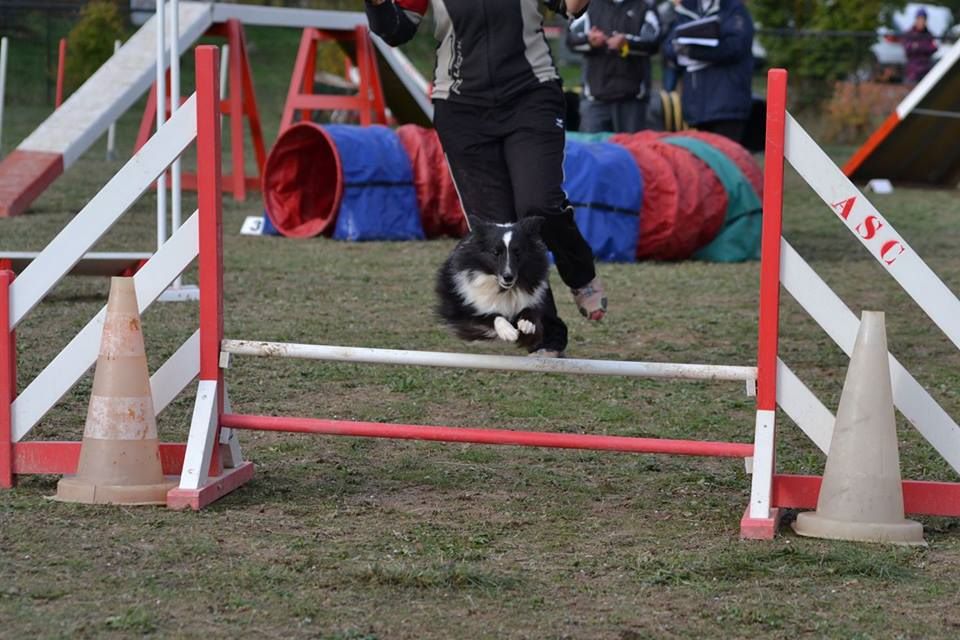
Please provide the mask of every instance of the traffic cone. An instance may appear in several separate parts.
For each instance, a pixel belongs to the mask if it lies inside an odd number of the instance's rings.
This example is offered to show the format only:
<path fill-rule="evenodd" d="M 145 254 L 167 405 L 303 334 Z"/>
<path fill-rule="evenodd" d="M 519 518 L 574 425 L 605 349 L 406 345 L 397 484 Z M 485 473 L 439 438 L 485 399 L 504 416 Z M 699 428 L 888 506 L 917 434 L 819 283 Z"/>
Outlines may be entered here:
<path fill-rule="evenodd" d="M 905 519 L 885 325 L 883 312 L 867 312 L 863 314 L 841 397 L 819 496 L 816 513 L 800 513 L 792 528 L 800 535 L 820 538 L 913 545 L 924 545 L 923 530 L 921 523 Z"/>
<path fill-rule="evenodd" d="M 137 301 L 133 278 L 113 277 L 112 282 L 76 476 L 63 477 L 58 484 L 55 500 L 93 504 L 166 504 L 166 493 L 176 484 L 164 480 L 160 457 L 157 430 Z"/>

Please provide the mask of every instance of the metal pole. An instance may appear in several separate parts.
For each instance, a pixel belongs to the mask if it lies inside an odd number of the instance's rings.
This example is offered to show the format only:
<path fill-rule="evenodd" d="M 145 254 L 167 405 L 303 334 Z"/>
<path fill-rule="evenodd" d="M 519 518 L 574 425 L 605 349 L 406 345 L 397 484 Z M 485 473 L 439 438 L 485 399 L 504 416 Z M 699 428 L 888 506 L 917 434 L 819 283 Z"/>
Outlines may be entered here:
<path fill-rule="evenodd" d="M 403 365 L 551 373 L 702 380 L 741 381 L 756 380 L 757 367 L 718 365 L 663 363 L 603 360 L 538 358 L 511 356 L 366 348 L 234 340 L 224 340 L 221 345 L 222 352 L 239 355 L 264 356 L 358 363 Z"/>
<path fill-rule="evenodd" d="M 8 38 L 4 37 L 0 39 L 0 157 L 2 157 L 2 140 L 3 118 L 5 95 L 5 89 L 8 47 Z"/>
<path fill-rule="evenodd" d="M 179 39 L 179 0 L 171 0 L 171 6 L 170 57 L 171 103 L 170 107 L 171 115 L 179 108 L 180 94 L 180 62 Z M 181 199 L 181 161 L 179 155 L 172 164 L 171 213 L 172 220 L 171 233 L 175 232 L 182 224 Z M 182 284 L 182 279 L 179 275 L 173 282 L 173 288 L 180 288 Z"/>
<path fill-rule="evenodd" d="M 165 21 L 164 0 L 157 0 L 156 5 L 156 83 L 157 131 L 161 128 L 166 118 L 166 106 L 165 57 L 165 44 L 164 39 Z M 157 178 L 157 249 L 161 247 L 167 239 L 166 186 L 166 173 L 165 171 Z"/>
<path fill-rule="evenodd" d="M 107 161 L 111 161 L 116 160 L 116 120 L 109 126 L 107 137 L 107 144 L 106 157 Z M 121 43 L 119 40 L 115 40 L 114 45 L 114 57 L 121 47 Z"/>
<path fill-rule="evenodd" d="M 179 0 L 170 0 L 170 60 L 170 111 L 172 116 L 180 107 L 180 95 Z M 182 224 L 182 180 L 181 159 L 178 155 L 171 164 L 171 231 L 175 232 Z M 168 289 L 157 299 L 161 302 L 190 301 L 199 299 L 199 288 L 194 285 L 184 285 L 182 276 L 178 275 Z"/>
<path fill-rule="evenodd" d="M 221 101 L 225 99 L 227 95 L 228 78 L 229 78 L 228 70 L 229 56 L 230 51 L 229 44 L 224 44 L 221 48 L 220 71 L 220 97 Z"/>

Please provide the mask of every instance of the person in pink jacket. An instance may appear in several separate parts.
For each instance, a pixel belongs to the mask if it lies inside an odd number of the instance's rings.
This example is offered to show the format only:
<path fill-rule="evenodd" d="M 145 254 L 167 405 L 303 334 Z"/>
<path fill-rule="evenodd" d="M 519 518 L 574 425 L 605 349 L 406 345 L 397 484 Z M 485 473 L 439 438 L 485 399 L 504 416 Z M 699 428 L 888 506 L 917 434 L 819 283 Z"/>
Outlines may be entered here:
<path fill-rule="evenodd" d="M 932 57 L 938 48 L 933 36 L 927 27 L 927 11 L 922 8 L 917 11 L 912 29 L 902 35 L 902 39 L 906 53 L 907 60 L 904 80 L 908 83 L 918 83 L 933 66 Z"/>

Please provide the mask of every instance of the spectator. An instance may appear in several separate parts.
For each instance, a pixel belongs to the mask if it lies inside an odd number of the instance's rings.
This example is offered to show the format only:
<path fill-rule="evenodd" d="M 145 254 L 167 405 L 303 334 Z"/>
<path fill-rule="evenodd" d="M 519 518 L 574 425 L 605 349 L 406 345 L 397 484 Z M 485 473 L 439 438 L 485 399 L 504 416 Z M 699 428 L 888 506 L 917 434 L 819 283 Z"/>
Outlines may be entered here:
<path fill-rule="evenodd" d="M 665 48 L 666 55 L 685 68 L 683 87 L 683 113 L 685 121 L 695 128 L 723 135 L 739 143 L 743 136 L 752 108 L 752 92 L 751 88 L 753 67 L 752 46 L 754 27 L 752 19 L 742 0 L 682 0 L 676 3 L 678 22 L 669 36 Z M 676 27 L 691 21 L 715 16 L 719 24 L 719 32 L 716 46 L 692 45 L 678 45 L 676 41 Z"/>
<path fill-rule="evenodd" d="M 661 65 L 663 89 L 668 92 L 676 91 L 679 85 L 683 70 L 680 66 L 665 53 L 661 51 Z M 658 12 L 663 32 L 670 33 L 677 21 L 677 17 L 675 6 L 681 0 L 665 0 L 658 5 Z M 666 46 L 666 40 L 663 45 Z"/>
<path fill-rule="evenodd" d="M 644 128 L 649 97 L 650 69 L 650 55 L 657 52 L 661 37 L 660 21 L 652 0 L 593 0 L 585 13 L 571 24 L 566 44 L 573 50 L 584 54 L 584 92 L 581 104 L 581 130 L 589 132 L 634 132 Z"/>
<path fill-rule="evenodd" d="M 906 83 L 918 83 L 933 66 L 932 57 L 938 48 L 933 36 L 927 27 L 927 11 L 921 7 L 916 13 L 912 28 L 903 35 L 903 40 L 907 61 L 904 79 Z"/>

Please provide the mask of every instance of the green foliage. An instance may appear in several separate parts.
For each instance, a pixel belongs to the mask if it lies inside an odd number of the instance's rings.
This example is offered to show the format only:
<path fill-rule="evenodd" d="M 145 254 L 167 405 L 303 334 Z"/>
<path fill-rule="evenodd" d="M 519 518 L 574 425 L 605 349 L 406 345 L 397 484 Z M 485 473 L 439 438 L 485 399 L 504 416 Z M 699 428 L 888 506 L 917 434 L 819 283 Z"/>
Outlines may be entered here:
<path fill-rule="evenodd" d="M 870 48 L 875 42 L 875 37 L 841 36 L 777 35 L 763 34 L 760 39 L 767 50 L 769 65 L 787 68 L 793 77 L 803 85 L 827 86 L 838 80 L 843 80 L 870 61 Z M 786 29 L 847 32 L 856 31 L 872 34 L 880 25 L 884 24 L 889 13 L 904 4 L 903 0 L 833 0 L 828 2 L 807 0 L 754 0 L 749 4 L 755 20 L 765 29 Z"/>
<path fill-rule="evenodd" d="M 107 0 L 95 0 L 84 7 L 77 23 L 69 33 L 68 42 L 66 77 L 67 86 L 71 89 L 77 88 L 99 68 L 113 53 L 114 40 L 123 40 L 125 33 L 124 22 L 116 4 Z"/>

